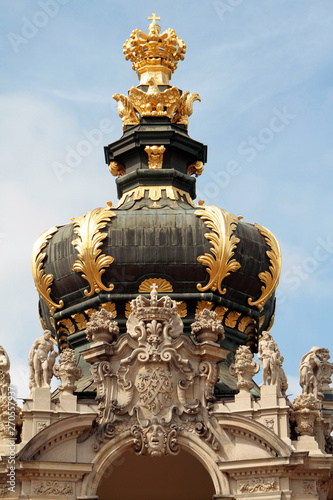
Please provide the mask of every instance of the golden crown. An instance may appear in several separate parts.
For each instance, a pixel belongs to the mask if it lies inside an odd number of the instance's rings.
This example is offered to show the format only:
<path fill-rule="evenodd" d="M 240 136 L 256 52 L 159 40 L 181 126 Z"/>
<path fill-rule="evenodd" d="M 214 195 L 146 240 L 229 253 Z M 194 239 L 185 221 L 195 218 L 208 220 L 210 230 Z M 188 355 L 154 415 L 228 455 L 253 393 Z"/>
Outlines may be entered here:
<path fill-rule="evenodd" d="M 131 34 L 130 39 L 125 42 L 123 51 L 125 55 L 125 60 L 132 60 L 132 67 L 137 73 L 141 84 L 146 84 L 154 73 L 156 84 L 168 84 L 172 74 L 177 67 L 178 61 L 183 59 L 186 52 L 186 44 L 177 35 L 174 30 L 169 28 L 160 35 L 161 27 L 155 22 L 161 18 L 156 16 L 155 11 L 152 17 L 147 18 L 152 21 L 148 28 L 148 35 L 137 28 Z"/>

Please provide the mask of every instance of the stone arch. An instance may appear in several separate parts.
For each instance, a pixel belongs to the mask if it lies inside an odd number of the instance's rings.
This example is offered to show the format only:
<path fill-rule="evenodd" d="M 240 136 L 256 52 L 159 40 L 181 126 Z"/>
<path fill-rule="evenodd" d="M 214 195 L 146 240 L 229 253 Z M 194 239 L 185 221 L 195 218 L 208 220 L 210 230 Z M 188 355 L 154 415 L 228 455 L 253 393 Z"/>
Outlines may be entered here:
<path fill-rule="evenodd" d="M 91 473 L 85 476 L 82 485 L 81 496 L 93 496 L 97 494 L 97 490 L 104 475 L 108 475 L 108 469 L 120 459 L 129 450 L 133 448 L 133 437 L 128 433 L 124 433 L 123 435 L 113 439 L 104 445 L 96 455 L 92 463 L 93 467 Z M 218 466 L 219 458 L 217 454 L 209 446 L 196 436 L 184 435 L 178 436 L 178 444 L 183 451 L 193 456 L 201 465 L 209 475 L 216 495 L 230 495 L 230 490 L 227 475 L 220 471 Z"/>

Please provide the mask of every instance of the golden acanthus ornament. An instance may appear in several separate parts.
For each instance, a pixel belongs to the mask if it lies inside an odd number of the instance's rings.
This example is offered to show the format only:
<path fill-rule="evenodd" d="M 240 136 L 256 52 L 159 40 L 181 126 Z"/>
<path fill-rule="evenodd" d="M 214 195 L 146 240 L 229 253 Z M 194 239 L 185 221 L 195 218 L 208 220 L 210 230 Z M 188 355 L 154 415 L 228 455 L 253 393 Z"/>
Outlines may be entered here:
<path fill-rule="evenodd" d="M 42 298 L 49 308 L 51 314 L 54 314 L 55 310 L 63 308 L 64 303 L 61 299 L 58 303 L 51 299 L 51 287 L 53 283 L 54 277 L 52 274 L 45 274 L 43 267 L 43 263 L 46 253 L 41 252 L 46 247 L 48 242 L 58 230 L 58 226 L 55 226 L 41 234 L 35 243 L 33 249 L 31 262 L 33 278 L 34 280 L 36 289 L 40 297 Z"/>
<path fill-rule="evenodd" d="M 114 261 L 113 257 L 101 253 L 102 242 L 106 238 L 107 233 L 101 231 L 112 218 L 115 217 L 115 213 L 108 207 L 103 208 L 98 208 L 90 212 L 83 216 L 78 217 L 73 220 L 74 228 L 74 232 L 79 236 L 72 242 L 78 253 L 78 258 L 72 266 L 72 270 L 81 273 L 81 275 L 89 284 L 90 290 L 84 290 L 84 295 L 89 296 L 98 293 L 102 290 L 107 291 L 111 291 L 115 288 L 113 284 L 106 286 L 102 281 L 102 275 L 110 264 Z"/>
<path fill-rule="evenodd" d="M 281 260 L 281 251 L 277 239 L 268 229 L 256 223 L 254 225 L 264 237 L 267 244 L 270 248 L 266 253 L 270 261 L 269 270 L 259 273 L 258 277 L 263 282 L 263 286 L 261 288 L 261 294 L 259 298 L 255 300 L 251 298 L 247 299 L 250 306 L 257 306 L 260 312 L 277 287 L 279 282 L 282 261 Z"/>
<path fill-rule="evenodd" d="M 238 221 L 236 216 L 214 206 L 203 206 L 203 208 L 194 213 L 203 220 L 207 227 L 212 228 L 212 232 L 206 233 L 205 236 L 211 244 L 211 254 L 206 253 L 197 258 L 198 262 L 205 266 L 210 278 L 208 282 L 205 286 L 199 283 L 196 288 L 201 292 L 211 289 L 214 293 L 216 290 L 221 294 L 226 294 L 226 288 L 222 288 L 222 283 L 225 278 L 240 268 L 241 264 L 232 258 L 235 252 L 236 247 L 240 240 L 234 234 Z"/>

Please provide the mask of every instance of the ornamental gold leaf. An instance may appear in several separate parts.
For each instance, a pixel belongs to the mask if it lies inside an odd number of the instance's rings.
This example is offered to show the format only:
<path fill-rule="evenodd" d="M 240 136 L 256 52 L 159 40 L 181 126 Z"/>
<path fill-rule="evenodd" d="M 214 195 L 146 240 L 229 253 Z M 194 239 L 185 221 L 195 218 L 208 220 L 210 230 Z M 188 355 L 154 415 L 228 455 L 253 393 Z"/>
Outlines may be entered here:
<path fill-rule="evenodd" d="M 201 300 L 202 301 L 197 301 L 196 310 L 195 309 L 195 314 L 199 314 L 201 312 L 205 309 L 212 310 L 213 306 L 213 302 L 209 301 Z"/>
<path fill-rule="evenodd" d="M 232 328 L 235 328 L 238 318 L 241 316 L 241 313 L 234 311 L 230 311 L 227 316 L 225 320 L 225 326 Z"/>
<path fill-rule="evenodd" d="M 245 332 L 248 328 L 250 326 L 254 326 L 255 322 L 254 319 L 248 316 L 244 316 L 239 322 L 238 326 L 238 330 L 241 332 Z"/>
<path fill-rule="evenodd" d="M 116 304 L 112 302 L 108 302 L 106 303 L 101 303 L 99 306 L 100 309 L 104 309 L 113 314 L 113 317 L 116 318 L 117 316 Z"/>
<path fill-rule="evenodd" d="M 228 309 L 226 307 L 222 306 L 218 306 L 215 309 L 216 314 L 217 312 L 217 319 L 222 321 L 224 318 L 224 317 L 228 311 Z"/>
<path fill-rule="evenodd" d="M 112 291 L 114 287 L 113 283 L 108 286 L 104 285 L 101 278 L 107 267 L 114 261 L 114 257 L 103 254 L 101 248 L 103 240 L 107 237 L 107 233 L 101 231 L 115 214 L 107 207 L 95 209 L 83 216 L 78 217 L 73 220 L 74 227 L 74 231 L 78 236 L 72 243 L 78 253 L 78 258 L 72 266 L 72 271 L 80 272 L 82 277 L 89 282 L 90 290 L 84 290 L 84 295 L 89 296 L 98 293 L 102 290 L 107 291 Z"/>
<path fill-rule="evenodd" d="M 267 244 L 271 249 L 266 251 L 266 253 L 270 261 L 269 270 L 259 273 L 258 277 L 263 284 L 260 297 L 256 300 L 249 298 L 247 303 L 251 306 L 256 306 L 261 311 L 268 300 L 277 288 L 279 281 L 281 269 L 281 253 L 279 245 L 274 235 L 269 230 L 262 226 L 255 223 L 254 225 L 264 237 Z"/>
<path fill-rule="evenodd" d="M 181 318 L 185 318 L 187 315 L 187 307 L 186 302 L 182 301 L 177 301 L 177 312 Z"/>
<path fill-rule="evenodd" d="M 33 249 L 31 262 L 33 278 L 34 280 L 36 289 L 39 295 L 45 302 L 49 308 L 51 314 L 54 314 L 55 310 L 63 307 L 64 303 L 61 299 L 58 304 L 52 300 L 50 295 L 54 277 L 52 274 L 45 274 L 43 267 L 43 263 L 46 253 L 42 252 L 53 235 L 58 231 L 58 227 L 55 226 L 41 234 L 35 243 Z"/>
<path fill-rule="evenodd" d="M 157 284 L 157 290 L 159 294 L 173 292 L 173 288 L 170 282 L 165 279 L 161 278 L 151 278 L 144 280 L 140 285 L 138 291 L 140 293 L 151 293 L 153 283 Z"/>
<path fill-rule="evenodd" d="M 58 320 L 57 324 L 60 328 L 59 327 L 58 332 L 65 332 L 66 334 L 70 334 L 74 333 L 76 329 L 75 326 L 70 318 L 66 318 L 59 321 Z"/>
<path fill-rule="evenodd" d="M 83 313 L 77 313 L 73 315 L 71 315 L 71 316 L 75 322 L 78 330 L 80 331 L 85 329 L 87 324 L 87 321 Z"/>
<path fill-rule="evenodd" d="M 214 206 L 204 206 L 203 209 L 198 210 L 194 213 L 205 221 L 203 222 L 213 231 L 205 234 L 212 247 L 210 250 L 211 254 L 206 253 L 196 259 L 202 264 L 208 267 L 205 268 L 210 276 L 210 279 L 207 285 L 197 284 L 198 290 L 202 292 L 211 289 L 214 293 L 217 289 L 220 294 L 226 294 L 226 288 L 222 288 L 222 281 L 233 272 L 240 268 L 241 264 L 231 257 L 234 255 L 237 244 L 240 240 L 233 234 L 238 224 L 238 220 L 236 216 Z"/>
<path fill-rule="evenodd" d="M 125 313 L 124 313 L 126 318 L 128 319 L 131 313 L 132 312 L 131 307 L 130 301 L 128 301 L 127 303 L 126 301 L 125 308 Z"/>

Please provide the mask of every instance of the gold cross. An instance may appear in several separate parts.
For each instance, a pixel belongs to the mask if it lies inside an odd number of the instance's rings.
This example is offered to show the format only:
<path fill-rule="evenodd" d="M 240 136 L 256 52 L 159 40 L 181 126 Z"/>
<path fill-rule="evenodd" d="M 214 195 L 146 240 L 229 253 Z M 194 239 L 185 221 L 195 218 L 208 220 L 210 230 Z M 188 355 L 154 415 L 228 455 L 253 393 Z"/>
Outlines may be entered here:
<path fill-rule="evenodd" d="M 148 17 L 148 20 L 152 20 L 153 22 L 154 25 L 156 20 L 160 20 L 160 17 L 156 17 L 156 13 L 154 12 L 153 11 L 153 15 L 152 17 Z"/>

